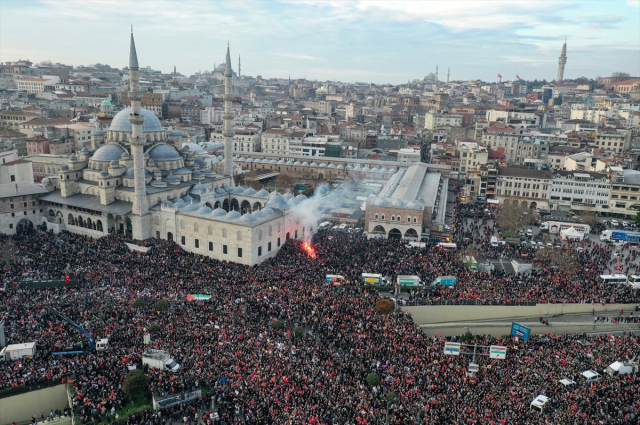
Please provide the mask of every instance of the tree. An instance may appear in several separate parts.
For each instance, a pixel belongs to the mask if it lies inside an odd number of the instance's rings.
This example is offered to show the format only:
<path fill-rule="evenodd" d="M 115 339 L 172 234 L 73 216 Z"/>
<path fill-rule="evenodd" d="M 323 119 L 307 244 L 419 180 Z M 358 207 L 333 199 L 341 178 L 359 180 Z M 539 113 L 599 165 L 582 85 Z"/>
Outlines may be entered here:
<path fill-rule="evenodd" d="M 146 306 L 147 304 L 147 303 L 144 299 L 138 298 L 133 303 L 133 307 L 136 308 L 142 308 Z"/>
<path fill-rule="evenodd" d="M 151 324 L 148 328 L 149 332 L 154 333 L 158 332 L 161 329 L 159 325 L 157 324 Z"/>
<path fill-rule="evenodd" d="M 131 370 L 127 375 L 123 383 L 123 389 L 124 393 L 132 399 L 135 399 L 144 394 L 144 392 L 147 388 L 149 380 L 146 374 L 141 370 Z"/>
<path fill-rule="evenodd" d="M 553 104 L 556 105 L 561 105 L 563 103 L 563 99 L 561 95 L 560 95 L 554 99 L 553 100 Z"/>
<path fill-rule="evenodd" d="M 395 306 L 393 301 L 388 299 L 381 299 L 376 303 L 375 307 L 375 311 L 376 311 L 381 314 L 389 314 L 394 311 Z"/>
<path fill-rule="evenodd" d="M 16 255 L 18 252 L 18 250 L 13 239 L 3 237 L 0 241 L 0 265 L 8 266 L 16 261 L 18 257 Z"/>
<path fill-rule="evenodd" d="M 376 386 L 380 384 L 381 380 L 380 376 L 376 373 L 375 372 L 368 374 L 366 378 L 366 383 L 370 386 Z"/>
<path fill-rule="evenodd" d="M 299 337 L 298 338 L 303 336 L 304 332 L 303 328 L 299 327 L 294 327 L 292 331 L 292 335 L 295 337 Z"/>
<path fill-rule="evenodd" d="M 505 201 L 498 210 L 495 221 L 500 227 L 504 231 L 508 232 L 512 235 L 523 228 L 530 221 L 530 213 L 534 212 L 522 206 L 513 205 L 514 203 Z"/>
<path fill-rule="evenodd" d="M 620 81 L 622 81 L 630 78 L 630 74 L 629 74 L 625 72 L 614 72 L 612 75 L 612 77 L 614 77 Z"/>
<path fill-rule="evenodd" d="M 277 320 L 272 323 L 272 328 L 275 329 L 283 329 L 284 327 L 284 322 L 280 320 Z"/>
<path fill-rule="evenodd" d="M 158 312 L 166 310 L 169 308 L 169 304 L 166 300 L 162 299 L 157 301 L 156 301 L 154 305 L 155 308 Z"/>
<path fill-rule="evenodd" d="M 472 245 L 471 245 L 465 249 L 460 251 L 458 255 L 458 262 L 461 267 L 466 267 L 465 260 L 468 257 L 472 257 L 476 259 L 476 263 L 481 263 L 484 258 L 484 254 L 479 249 Z"/>
<path fill-rule="evenodd" d="M 557 268 L 558 272 L 566 274 L 571 274 L 576 272 L 580 266 L 576 253 L 574 250 L 567 248 L 552 248 L 546 247 L 536 252 L 536 258 L 544 263 L 544 265 L 548 267 Z"/>
<path fill-rule="evenodd" d="M 593 227 L 598 221 L 598 220 L 597 216 L 595 212 L 586 211 L 582 211 L 578 213 L 578 216 L 582 219 L 582 223 L 586 224 Z"/>
<path fill-rule="evenodd" d="M 390 403 L 393 404 L 397 402 L 398 402 L 399 399 L 396 393 L 394 392 L 388 392 L 385 396 L 385 400 Z"/>
<path fill-rule="evenodd" d="M 293 182 L 291 178 L 288 174 L 284 173 L 278 176 L 277 181 L 278 186 L 281 187 L 287 188 L 291 186 L 292 186 Z"/>
<path fill-rule="evenodd" d="M 469 331 L 467 330 L 464 334 L 460 336 L 460 342 L 463 343 L 471 343 L 474 339 L 475 338 L 473 334 Z"/>

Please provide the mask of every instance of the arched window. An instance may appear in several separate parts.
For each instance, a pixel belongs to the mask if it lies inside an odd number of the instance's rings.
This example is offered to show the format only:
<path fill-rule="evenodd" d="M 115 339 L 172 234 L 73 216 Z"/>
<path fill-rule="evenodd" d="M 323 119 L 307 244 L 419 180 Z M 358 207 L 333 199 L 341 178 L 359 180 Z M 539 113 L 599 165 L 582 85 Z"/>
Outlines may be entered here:
<path fill-rule="evenodd" d="M 411 222 L 411 217 L 407 217 L 407 222 Z"/>
<path fill-rule="evenodd" d="M 227 230 L 228 229 L 224 228 L 222 230 L 222 236 L 225 238 L 227 238 Z"/>
<path fill-rule="evenodd" d="M 208 226 L 208 235 L 212 235 L 213 231 L 211 230 L 213 230 L 212 226 Z"/>
<path fill-rule="evenodd" d="M 385 214 L 382 214 L 381 217 L 382 220 L 385 220 Z"/>
<path fill-rule="evenodd" d="M 198 232 L 199 228 L 197 223 L 194 223 L 194 232 Z"/>
<path fill-rule="evenodd" d="M 416 223 L 417 223 L 417 217 L 413 217 L 413 222 Z"/>
<path fill-rule="evenodd" d="M 401 220 L 401 216 L 397 216 L 397 221 L 400 222 Z"/>
<path fill-rule="evenodd" d="M 241 231 L 238 231 L 237 234 L 237 239 L 238 241 L 242 240 L 242 235 Z"/>
<path fill-rule="evenodd" d="M 395 215 L 392 215 L 391 220 L 391 221 L 395 221 Z"/>
<path fill-rule="evenodd" d="M 180 222 L 180 228 L 184 230 L 185 228 L 184 222 L 182 219 Z"/>
<path fill-rule="evenodd" d="M 380 216 L 376 213 L 374 216 L 375 219 L 377 220 L 379 217 Z"/>

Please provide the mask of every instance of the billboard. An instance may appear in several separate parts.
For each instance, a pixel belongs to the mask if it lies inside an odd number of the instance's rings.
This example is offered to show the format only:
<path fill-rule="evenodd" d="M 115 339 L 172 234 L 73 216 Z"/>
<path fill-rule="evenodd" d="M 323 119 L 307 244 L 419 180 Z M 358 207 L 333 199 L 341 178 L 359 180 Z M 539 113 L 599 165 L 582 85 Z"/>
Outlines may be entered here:
<path fill-rule="evenodd" d="M 512 324 L 511 334 L 515 336 L 523 339 L 527 341 L 529 340 L 530 330 L 529 328 L 520 325 L 514 322 Z"/>
<path fill-rule="evenodd" d="M 493 346 L 490 346 L 489 356 L 490 358 L 499 359 L 506 359 L 507 347 L 501 346 L 497 346 L 491 345 Z"/>
<path fill-rule="evenodd" d="M 460 343 L 452 342 L 445 342 L 444 350 L 444 354 L 447 355 L 460 355 L 461 344 Z"/>

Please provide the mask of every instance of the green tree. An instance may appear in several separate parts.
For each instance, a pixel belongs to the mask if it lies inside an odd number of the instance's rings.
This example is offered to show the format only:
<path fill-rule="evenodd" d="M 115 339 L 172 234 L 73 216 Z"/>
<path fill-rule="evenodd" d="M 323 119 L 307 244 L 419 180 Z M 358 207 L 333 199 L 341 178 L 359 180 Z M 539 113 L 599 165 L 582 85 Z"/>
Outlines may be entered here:
<path fill-rule="evenodd" d="M 376 386 L 380 384 L 381 380 L 380 376 L 376 373 L 375 372 L 368 374 L 366 378 L 366 381 L 369 386 Z"/>
<path fill-rule="evenodd" d="M 163 299 L 156 301 L 154 305 L 156 310 L 157 311 L 163 311 L 168 309 L 169 305 L 169 304 L 166 300 Z"/>
<path fill-rule="evenodd" d="M 147 304 L 147 303 L 144 299 L 138 298 L 133 303 L 133 307 L 136 308 L 142 308 L 146 306 Z"/>
<path fill-rule="evenodd" d="M 154 333 L 160 331 L 160 326 L 157 324 L 151 324 L 148 328 L 149 332 Z"/>
<path fill-rule="evenodd" d="M 302 337 L 304 333 L 304 332 L 303 328 L 299 327 L 294 327 L 292 331 L 292 335 L 295 337 Z"/>
<path fill-rule="evenodd" d="M 474 336 L 471 332 L 467 330 L 462 336 L 461 334 L 460 341 L 462 343 L 470 343 L 474 340 Z"/>
<path fill-rule="evenodd" d="M 284 327 L 284 322 L 280 320 L 277 320 L 273 322 L 272 327 L 274 329 L 283 329 Z"/>
<path fill-rule="evenodd" d="M 124 393 L 132 399 L 135 399 L 144 394 L 144 392 L 147 388 L 149 380 L 146 374 L 141 370 L 131 370 L 127 375 L 123 383 L 123 389 Z"/>
<path fill-rule="evenodd" d="M 390 403 L 392 404 L 398 402 L 399 399 L 396 393 L 394 392 L 388 392 L 385 396 L 385 400 Z"/>
<path fill-rule="evenodd" d="M 558 96 L 558 97 L 553 100 L 553 104 L 556 105 L 561 105 L 563 103 L 563 99 L 561 95 Z"/>

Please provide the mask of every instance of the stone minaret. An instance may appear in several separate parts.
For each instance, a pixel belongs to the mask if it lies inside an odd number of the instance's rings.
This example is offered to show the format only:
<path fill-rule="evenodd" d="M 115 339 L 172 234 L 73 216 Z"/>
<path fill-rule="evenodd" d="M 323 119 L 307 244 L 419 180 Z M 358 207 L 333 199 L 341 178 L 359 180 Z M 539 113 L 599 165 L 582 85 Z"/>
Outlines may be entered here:
<path fill-rule="evenodd" d="M 435 77 L 435 81 L 437 84 L 438 80 L 438 65 L 436 65 Z"/>
<path fill-rule="evenodd" d="M 567 61 L 566 51 L 567 43 L 566 45 L 566 40 L 565 38 L 565 42 L 562 48 L 561 54 L 559 58 L 558 64 L 558 68 L 556 80 L 556 83 L 560 83 L 563 81 L 563 77 L 565 65 Z"/>
<path fill-rule="evenodd" d="M 142 95 L 140 91 L 139 80 L 139 68 L 132 29 L 131 35 L 129 70 L 131 110 L 129 120 L 132 125 L 132 132 L 130 138 L 131 153 L 133 158 L 134 176 L 134 199 L 132 209 L 132 224 L 133 238 L 141 240 L 150 238 L 150 224 L 149 203 L 146 191 L 144 156 L 143 148 L 145 143 L 145 138 L 143 134 L 142 127 L 144 120 L 144 116 L 141 112 L 141 103 Z"/>
<path fill-rule="evenodd" d="M 238 67 L 238 80 L 240 80 L 241 76 L 241 59 L 239 54 Z"/>
<path fill-rule="evenodd" d="M 234 115 L 232 107 L 233 94 L 232 91 L 232 80 L 233 72 L 231 66 L 230 51 L 228 46 L 226 55 L 225 80 L 224 108 L 224 112 L 222 116 L 224 121 L 223 134 L 225 139 L 224 154 L 224 172 L 225 176 L 233 177 L 233 163 L 232 159 L 233 155 L 233 138 L 235 133 L 233 125 Z M 231 178 L 230 185 L 233 186 L 233 178 Z"/>
<path fill-rule="evenodd" d="M 449 83 L 450 73 L 450 67 L 448 68 L 447 77 L 447 83 Z"/>

